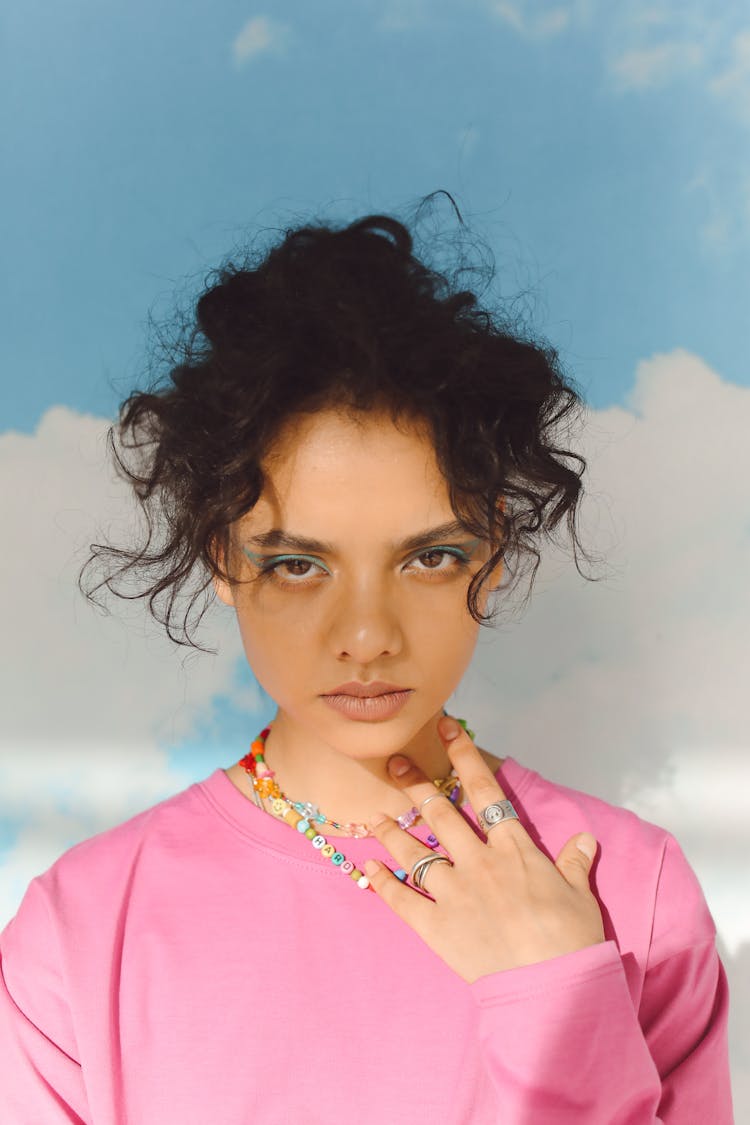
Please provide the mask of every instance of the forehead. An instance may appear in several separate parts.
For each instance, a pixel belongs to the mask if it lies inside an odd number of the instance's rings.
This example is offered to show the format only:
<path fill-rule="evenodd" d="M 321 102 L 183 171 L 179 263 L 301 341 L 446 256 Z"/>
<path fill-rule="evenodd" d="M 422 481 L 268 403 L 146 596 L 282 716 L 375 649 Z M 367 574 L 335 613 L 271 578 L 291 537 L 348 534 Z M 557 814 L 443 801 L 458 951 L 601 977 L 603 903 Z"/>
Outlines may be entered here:
<path fill-rule="evenodd" d="M 401 422 L 397 427 L 387 415 L 369 415 L 355 419 L 328 411 L 288 423 L 263 463 L 264 489 L 255 507 L 241 522 L 243 538 L 276 529 L 287 530 L 332 544 L 351 540 L 352 535 L 363 541 L 385 540 L 393 543 L 433 526 L 455 521 L 447 485 L 438 466 L 429 429 Z"/>
<path fill-rule="evenodd" d="M 387 488 L 399 480 L 413 489 L 420 486 L 431 488 L 445 483 L 439 470 L 431 433 L 427 424 L 420 421 L 395 421 L 386 413 L 351 414 L 335 411 L 325 411 L 288 420 L 263 461 L 264 476 L 277 493 L 309 492 L 313 486 L 321 489 L 327 486 L 349 492 L 362 488 L 371 489 Z"/>

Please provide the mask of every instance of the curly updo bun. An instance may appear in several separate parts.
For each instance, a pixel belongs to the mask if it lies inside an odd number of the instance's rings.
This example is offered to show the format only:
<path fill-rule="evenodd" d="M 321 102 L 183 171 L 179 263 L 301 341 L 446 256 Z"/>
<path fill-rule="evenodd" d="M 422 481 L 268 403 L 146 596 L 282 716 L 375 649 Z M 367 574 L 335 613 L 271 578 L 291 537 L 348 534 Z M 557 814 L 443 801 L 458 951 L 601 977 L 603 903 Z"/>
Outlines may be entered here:
<path fill-rule="evenodd" d="M 94 543 L 78 580 L 97 559 L 117 566 L 90 590 L 81 589 L 90 599 L 103 585 L 120 597 L 147 597 L 150 611 L 176 643 L 203 649 L 190 638 L 189 613 L 216 575 L 230 582 L 238 580 L 222 562 L 230 558 L 230 526 L 254 507 L 264 487 L 263 462 L 283 426 L 293 416 L 335 407 L 356 413 L 377 410 L 428 425 L 454 510 L 479 537 L 490 540 L 494 553 L 468 586 L 467 609 L 480 625 L 494 620 L 495 612 L 479 614 L 478 595 L 500 561 L 514 586 L 527 559 L 535 559 L 528 594 L 541 557 L 536 543 L 566 518 L 578 565 L 576 515 L 586 466 L 582 457 L 558 446 L 562 425 L 581 410 L 584 400 L 561 372 L 556 351 L 516 330 L 502 312 L 480 307 L 477 296 L 415 256 L 413 235 L 398 219 L 383 215 L 370 215 L 344 226 L 321 222 L 286 230 L 271 248 L 216 270 L 198 299 L 190 328 L 173 346 L 170 370 L 124 400 L 107 438 L 118 472 L 132 487 L 146 521 L 148 541 L 132 550 Z M 135 594 L 123 594 L 113 583 L 130 572 L 146 574 L 146 586 Z M 197 576 L 198 583 L 181 623 L 177 619 L 177 598 Z M 133 454 L 129 464 L 115 446 Z"/>

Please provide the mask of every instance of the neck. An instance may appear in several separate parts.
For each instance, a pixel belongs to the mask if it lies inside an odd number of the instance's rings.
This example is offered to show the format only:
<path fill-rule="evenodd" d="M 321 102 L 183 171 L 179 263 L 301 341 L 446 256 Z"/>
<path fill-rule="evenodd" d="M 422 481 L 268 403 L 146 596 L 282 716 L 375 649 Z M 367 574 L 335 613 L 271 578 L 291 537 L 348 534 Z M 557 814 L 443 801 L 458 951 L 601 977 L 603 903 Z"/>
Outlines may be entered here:
<path fill-rule="evenodd" d="M 355 757 L 339 751 L 314 735 L 300 729 L 288 716 L 279 710 L 267 737 L 264 757 L 269 768 L 275 772 L 275 781 L 290 800 L 312 802 L 329 821 L 341 824 L 366 823 L 376 811 L 382 810 L 395 819 L 410 809 L 413 803 L 408 796 L 388 774 L 386 761 L 393 753 L 404 753 L 431 779 L 448 777 L 453 768 L 436 727 L 442 711 L 437 712 L 407 744 L 395 746 L 384 755 Z M 336 834 L 329 824 L 320 828 L 324 835 Z"/>

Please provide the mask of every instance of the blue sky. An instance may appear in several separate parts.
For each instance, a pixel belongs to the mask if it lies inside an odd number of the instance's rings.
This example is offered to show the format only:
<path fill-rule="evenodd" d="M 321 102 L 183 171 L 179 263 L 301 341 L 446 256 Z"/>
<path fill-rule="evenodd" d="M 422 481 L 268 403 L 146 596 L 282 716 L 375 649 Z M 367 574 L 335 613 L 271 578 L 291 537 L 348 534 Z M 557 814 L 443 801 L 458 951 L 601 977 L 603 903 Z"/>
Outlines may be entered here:
<path fill-rule="evenodd" d="M 317 213 L 335 219 L 405 207 L 432 190 L 447 188 L 496 254 L 501 293 L 529 292 L 528 307 L 596 408 L 626 400 L 639 358 L 679 346 L 702 356 L 726 380 L 748 384 L 744 327 L 750 223 L 747 91 L 750 53 L 740 5 L 725 4 L 717 15 L 706 5 L 470 2 L 278 2 L 271 8 L 236 2 L 105 3 L 79 0 L 53 6 L 27 0 L 6 5 L 2 68 L 4 135 L 12 174 L 6 186 L 2 428 L 31 433 L 51 403 L 110 417 L 142 366 L 147 312 L 167 310 L 174 287 L 192 289 L 247 232 Z"/>

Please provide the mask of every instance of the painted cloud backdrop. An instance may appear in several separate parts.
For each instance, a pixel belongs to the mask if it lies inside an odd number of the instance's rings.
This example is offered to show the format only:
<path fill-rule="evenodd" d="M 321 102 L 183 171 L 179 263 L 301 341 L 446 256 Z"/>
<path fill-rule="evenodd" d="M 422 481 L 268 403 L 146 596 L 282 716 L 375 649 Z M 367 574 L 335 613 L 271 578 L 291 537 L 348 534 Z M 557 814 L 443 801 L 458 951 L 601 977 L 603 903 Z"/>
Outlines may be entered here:
<path fill-rule="evenodd" d="M 230 610 L 211 607 L 201 637 L 217 656 L 177 652 L 137 605 L 113 604 L 111 617 L 91 610 L 74 584 L 89 543 L 131 525 L 135 512 L 105 458 L 106 428 L 141 372 L 149 309 L 158 317 L 248 235 L 311 215 L 343 220 L 368 212 L 404 210 L 429 191 L 447 188 L 496 256 L 498 289 L 556 346 L 589 402 L 579 448 L 590 464 L 581 532 L 603 559 L 603 580 L 584 583 L 564 550 L 549 546 L 527 612 L 482 635 L 472 668 L 453 703 L 489 749 L 517 757 L 549 776 L 629 807 L 674 832 L 699 875 L 716 921 L 732 988 L 732 1060 L 737 1120 L 750 1116 L 750 909 L 747 882 L 750 723 L 747 706 L 750 545 L 750 382 L 746 346 L 747 267 L 750 253 L 750 20 L 745 4 L 404 0 L 278 2 L 272 8 L 197 0 L 109 7 L 82 0 L 53 7 L 16 0 L 6 6 L 3 75 L 8 165 L 15 169 L 3 214 L 5 331 L 0 406 L 0 515 L 3 521 L 0 752 L 0 926 L 12 915 L 29 880 L 73 843 L 120 821 L 237 757 L 273 707 L 247 670 Z"/>

